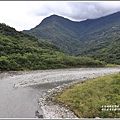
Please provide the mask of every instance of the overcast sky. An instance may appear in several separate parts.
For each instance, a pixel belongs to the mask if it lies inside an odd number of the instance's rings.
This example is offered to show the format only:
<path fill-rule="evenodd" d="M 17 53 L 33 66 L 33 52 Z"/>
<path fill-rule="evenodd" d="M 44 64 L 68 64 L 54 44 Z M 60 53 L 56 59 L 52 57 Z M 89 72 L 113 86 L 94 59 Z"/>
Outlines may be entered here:
<path fill-rule="evenodd" d="M 97 18 L 103 16 L 119 11 L 120 11 L 120 1 L 103 1 L 99 2 L 91 1 L 86 2 L 74 1 L 33 1 L 0 1 L 0 23 L 4 23 L 14 28 L 19 31 L 24 30 L 28 30 L 34 27 L 40 23 L 43 19 L 53 14 L 59 15 L 74 21 L 81 21 L 81 20 Z"/>

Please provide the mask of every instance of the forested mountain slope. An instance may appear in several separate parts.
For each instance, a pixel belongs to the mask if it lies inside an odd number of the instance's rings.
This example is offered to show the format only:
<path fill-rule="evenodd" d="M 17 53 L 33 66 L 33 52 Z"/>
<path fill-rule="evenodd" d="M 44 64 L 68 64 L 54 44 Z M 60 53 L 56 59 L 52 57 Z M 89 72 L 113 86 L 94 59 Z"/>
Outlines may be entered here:
<path fill-rule="evenodd" d="M 37 26 L 29 31 L 30 30 L 26 31 L 27 30 L 23 31 L 23 32 L 31 34 L 37 37 L 37 38 L 44 39 L 53 43 L 60 47 L 61 49 L 68 53 L 72 53 L 78 50 L 79 45 L 80 47 L 80 42 L 77 35 L 75 30 L 76 30 L 77 24 L 72 21 L 69 20 L 62 17 L 56 15 L 52 15 L 52 16 L 46 18 Z"/>
<path fill-rule="evenodd" d="M 53 15 L 44 19 L 40 24 L 30 30 L 27 30 L 23 31 L 23 32 L 31 34 L 39 38 L 44 39 L 53 43 L 60 47 L 62 50 L 72 55 L 77 55 L 83 56 L 87 55 L 92 56 L 95 58 L 93 54 L 96 52 L 101 54 L 101 53 L 97 51 L 104 51 L 102 50 L 109 48 L 106 46 L 110 46 L 116 49 L 114 50 L 118 52 L 118 51 L 114 45 L 114 41 L 119 42 L 120 34 L 120 12 L 117 12 L 100 18 L 94 19 L 88 19 L 84 21 L 79 22 L 75 22 L 57 15 Z M 109 63 L 115 63 L 120 64 L 118 61 L 116 57 L 114 60 Z M 111 53 L 108 49 L 108 59 Z M 104 60 L 107 62 L 109 62 L 106 58 L 102 60 Z M 105 57 L 104 55 L 103 59 Z M 100 58 L 99 56 L 98 59 Z"/>
<path fill-rule="evenodd" d="M 16 31 L 15 29 L 8 26 L 4 24 L 0 24 L 0 71 L 7 70 L 25 70 L 44 69 L 63 68 L 75 67 L 88 66 L 102 66 L 106 65 L 102 62 L 98 61 L 94 61 L 94 60 L 90 58 L 76 57 L 70 56 L 64 53 L 57 47 L 55 45 L 45 41 L 39 40 L 33 36 L 20 32 Z"/>

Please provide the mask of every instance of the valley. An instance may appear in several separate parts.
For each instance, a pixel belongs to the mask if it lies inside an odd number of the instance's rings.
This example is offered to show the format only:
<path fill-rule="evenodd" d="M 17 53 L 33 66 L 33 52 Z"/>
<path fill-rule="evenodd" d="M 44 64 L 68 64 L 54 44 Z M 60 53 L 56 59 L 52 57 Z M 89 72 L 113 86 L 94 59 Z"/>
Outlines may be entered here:
<path fill-rule="evenodd" d="M 0 103 L 0 118 L 35 118 L 35 111 L 39 111 L 41 115 L 45 118 L 77 118 L 73 112 L 63 107 L 62 110 L 60 105 L 55 105 L 50 101 L 51 97 L 50 95 L 60 89 L 65 86 L 72 85 L 75 83 L 80 83 L 90 79 L 111 74 L 119 73 L 120 71 L 120 32 L 120 11 L 112 14 L 95 19 L 88 19 L 80 22 L 76 22 L 55 14 L 45 18 L 40 24 L 35 27 L 28 30 L 18 31 L 14 28 L 7 25 L 3 23 L 0 23 L 0 92 L 1 96 Z"/>

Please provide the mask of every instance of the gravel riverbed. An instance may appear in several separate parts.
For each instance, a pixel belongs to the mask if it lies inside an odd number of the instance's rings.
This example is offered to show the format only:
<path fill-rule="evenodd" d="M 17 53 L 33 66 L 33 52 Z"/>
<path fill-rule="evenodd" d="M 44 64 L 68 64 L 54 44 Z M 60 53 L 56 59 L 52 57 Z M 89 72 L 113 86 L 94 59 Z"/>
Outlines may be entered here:
<path fill-rule="evenodd" d="M 42 70 L 30 71 L 12 72 L 13 71 L 9 72 L 0 73 L 0 77 L 1 79 L 8 78 L 12 81 L 15 81 L 13 85 L 16 88 L 20 88 L 24 87 L 38 85 L 42 85 L 44 88 L 44 84 L 49 83 L 53 83 L 63 81 L 63 82 L 68 81 L 69 83 L 58 86 L 54 88 L 50 89 L 41 96 L 38 99 L 38 103 L 39 105 L 42 109 L 44 114 L 44 118 L 77 118 L 77 116 L 71 111 L 64 106 L 59 105 L 52 102 L 53 97 L 59 93 L 60 92 L 67 88 L 71 85 L 75 83 L 81 82 L 87 80 L 91 78 L 95 78 L 99 76 L 102 76 L 110 74 L 114 74 L 120 72 L 120 68 L 76 68 L 74 69 L 66 69 L 48 70 Z"/>

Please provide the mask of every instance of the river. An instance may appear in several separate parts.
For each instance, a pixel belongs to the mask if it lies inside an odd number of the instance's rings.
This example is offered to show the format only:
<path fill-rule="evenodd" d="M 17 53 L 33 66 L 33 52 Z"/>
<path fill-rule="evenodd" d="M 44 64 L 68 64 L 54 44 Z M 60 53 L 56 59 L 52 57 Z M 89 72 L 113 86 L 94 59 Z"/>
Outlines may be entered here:
<path fill-rule="evenodd" d="M 50 89 L 60 85 L 64 83 L 68 83 L 72 81 L 78 80 L 82 80 L 82 78 L 93 78 L 99 76 L 101 76 L 107 74 L 112 74 L 120 72 L 120 68 L 77 68 L 76 69 L 72 69 L 52 70 L 41 70 L 33 71 L 15 72 L 1 73 L 0 76 L 2 75 L 2 77 L 0 79 L 0 118 L 35 118 L 35 111 L 37 110 L 41 111 L 41 114 L 44 114 L 42 110 L 38 105 L 37 103 L 37 99 Z"/>

